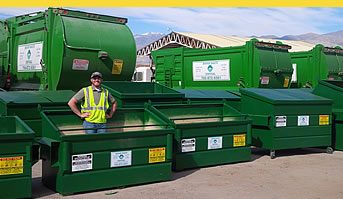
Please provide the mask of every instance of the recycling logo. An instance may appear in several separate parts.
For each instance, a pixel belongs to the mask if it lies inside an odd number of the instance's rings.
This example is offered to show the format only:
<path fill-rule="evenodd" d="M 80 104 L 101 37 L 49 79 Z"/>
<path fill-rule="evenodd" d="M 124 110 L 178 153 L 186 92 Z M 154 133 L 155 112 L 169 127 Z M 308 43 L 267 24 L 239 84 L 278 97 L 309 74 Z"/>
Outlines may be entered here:
<path fill-rule="evenodd" d="M 27 58 L 30 59 L 31 55 L 31 51 L 29 49 L 27 53 Z"/>
<path fill-rule="evenodd" d="M 209 65 L 207 69 L 208 69 L 209 73 L 210 72 L 213 70 L 213 66 L 211 65 Z"/>

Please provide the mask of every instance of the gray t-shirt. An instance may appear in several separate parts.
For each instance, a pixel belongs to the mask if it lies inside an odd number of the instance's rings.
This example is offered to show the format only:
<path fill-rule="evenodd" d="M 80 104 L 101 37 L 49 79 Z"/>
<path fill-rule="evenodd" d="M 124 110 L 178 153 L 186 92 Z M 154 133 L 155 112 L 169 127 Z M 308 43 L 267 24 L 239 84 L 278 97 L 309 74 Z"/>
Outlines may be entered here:
<path fill-rule="evenodd" d="M 101 94 L 102 89 L 99 90 L 92 86 L 93 90 L 94 100 L 95 104 L 98 105 L 100 100 Z M 79 101 L 82 101 L 83 104 L 85 96 L 84 91 L 84 89 L 83 88 L 81 89 L 72 97 Z M 113 96 L 112 96 L 110 92 L 108 94 L 108 100 L 111 105 L 112 103 L 116 101 L 115 100 Z"/>

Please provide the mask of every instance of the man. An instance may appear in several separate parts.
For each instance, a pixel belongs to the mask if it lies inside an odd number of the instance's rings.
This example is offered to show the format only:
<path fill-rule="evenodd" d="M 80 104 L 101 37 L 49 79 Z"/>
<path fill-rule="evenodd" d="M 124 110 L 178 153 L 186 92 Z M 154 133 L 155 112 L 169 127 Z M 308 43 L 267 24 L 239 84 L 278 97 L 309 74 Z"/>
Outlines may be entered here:
<path fill-rule="evenodd" d="M 90 82 L 91 80 L 92 85 L 87 87 L 83 88 L 74 95 L 70 100 L 68 104 L 72 111 L 81 118 L 84 119 L 83 128 L 102 128 L 106 127 L 107 119 L 112 118 L 117 106 L 116 102 L 113 96 L 109 93 L 107 89 L 101 88 L 102 80 L 102 74 L 99 72 L 95 72 L 91 74 Z M 86 130 L 86 134 L 97 133 L 102 133 L 106 132 L 106 129 L 93 129 L 91 130 Z M 82 100 L 83 102 L 81 105 L 81 113 L 77 107 L 77 103 Z M 109 107 L 109 103 L 113 105 L 108 115 L 106 112 Z"/>

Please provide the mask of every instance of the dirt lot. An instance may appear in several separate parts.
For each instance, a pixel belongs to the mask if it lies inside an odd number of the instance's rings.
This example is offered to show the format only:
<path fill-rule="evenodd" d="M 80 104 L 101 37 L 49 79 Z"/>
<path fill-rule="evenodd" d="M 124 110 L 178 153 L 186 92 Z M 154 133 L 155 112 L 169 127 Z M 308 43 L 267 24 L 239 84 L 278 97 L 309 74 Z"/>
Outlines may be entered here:
<path fill-rule="evenodd" d="M 277 151 L 277 158 L 272 160 L 267 150 L 253 149 L 252 161 L 249 162 L 225 165 L 189 170 L 181 172 L 174 172 L 172 181 L 133 186 L 119 189 L 111 189 L 94 192 L 83 193 L 70 196 L 64 197 L 48 189 L 41 184 L 41 165 L 39 161 L 33 168 L 33 198 L 94 198 L 147 199 L 218 199 L 225 198 L 243 199 L 247 198 L 262 199 L 288 199 L 292 198 L 307 199 L 336 199 L 343 198 L 343 152 L 335 151 L 334 154 L 326 154 L 325 150 L 317 149 L 304 149 Z"/>

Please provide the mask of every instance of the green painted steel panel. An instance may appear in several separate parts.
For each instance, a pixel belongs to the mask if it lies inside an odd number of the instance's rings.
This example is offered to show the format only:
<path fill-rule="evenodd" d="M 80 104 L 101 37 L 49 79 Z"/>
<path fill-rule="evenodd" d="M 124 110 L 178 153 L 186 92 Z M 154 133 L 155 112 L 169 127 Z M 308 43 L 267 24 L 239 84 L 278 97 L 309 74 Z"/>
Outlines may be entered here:
<path fill-rule="evenodd" d="M 1 198 L 32 198 L 32 185 L 31 180 L 32 172 L 31 168 L 33 163 L 32 145 L 34 141 L 34 132 L 18 117 L 14 116 L 10 116 L 6 117 L 0 117 L 0 124 L 1 128 L 0 135 L 0 163 L 1 167 L 0 172 L 0 176 Z"/>
<path fill-rule="evenodd" d="M 343 130 L 342 126 L 343 120 L 343 81 L 341 80 L 322 80 L 317 83 L 319 84 L 314 88 L 314 89 L 312 93 L 320 96 L 328 98 L 333 100 L 333 110 L 332 110 L 334 115 L 333 128 L 333 145 L 335 149 L 339 150 L 343 150 Z"/>
<path fill-rule="evenodd" d="M 106 81 L 101 85 L 105 88 L 108 89 L 115 99 L 116 99 L 118 107 L 143 107 L 145 103 L 149 101 L 149 100 L 153 103 L 182 103 L 183 97 L 184 99 L 184 94 L 181 93 L 165 86 L 154 82 L 124 82 Z"/>
<path fill-rule="evenodd" d="M 18 116 L 28 124 L 34 131 L 37 138 L 41 137 L 42 132 L 40 111 L 43 110 L 69 109 L 67 104 L 70 99 L 75 93 L 70 90 L 61 90 L 59 91 L 18 91 L 0 92 L 0 105 L 1 109 L 0 111 L 0 115 L 7 116 Z"/>
<path fill-rule="evenodd" d="M 323 45 L 317 44 L 312 50 L 303 52 L 292 52 L 291 54 L 292 64 L 296 71 L 294 78 L 293 87 L 299 87 L 297 88 L 305 87 L 315 88 L 319 80 L 342 80 L 343 76 L 343 50 L 339 47 L 334 48 L 324 47 Z"/>
<path fill-rule="evenodd" d="M 249 40 L 244 46 L 209 49 L 204 50 L 200 49 L 191 49 L 185 48 L 157 50 L 152 52 L 152 56 L 156 67 L 155 76 L 156 81 L 171 88 L 192 89 L 227 90 L 238 90 L 239 87 L 256 88 L 287 88 L 290 86 L 291 76 L 293 71 L 290 56 L 288 52 L 290 46 L 284 45 L 279 42 L 275 44 L 271 43 L 260 42 L 255 39 Z"/>
<path fill-rule="evenodd" d="M 82 120 L 70 111 L 59 110 L 42 112 L 42 119 L 43 137 L 40 142 L 42 146 L 41 150 L 41 154 L 43 161 L 42 182 L 50 188 L 64 195 L 81 192 L 123 186 L 169 180 L 171 179 L 172 161 L 172 136 L 173 130 L 170 125 L 165 122 L 156 115 L 146 109 L 117 109 L 113 117 L 107 122 L 107 133 L 91 134 L 86 134 L 82 126 Z M 87 157 L 87 162 L 79 163 L 88 169 L 77 167 L 75 157 Z M 127 154 L 131 154 L 131 158 L 124 155 L 120 165 L 114 153 Z M 155 148 L 160 155 L 153 152 Z M 154 161 L 155 156 L 161 158 Z"/>
<path fill-rule="evenodd" d="M 252 130 L 252 145 L 270 150 L 274 150 L 298 148 L 323 146 L 330 147 L 331 143 L 332 133 L 331 134 L 333 120 L 332 115 L 332 100 L 312 94 L 308 90 L 300 89 L 289 89 L 285 90 L 275 89 L 258 89 L 248 88 L 246 89 L 240 89 L 241 93 L 241 109 L 242 113 L 248 114 L 253 121 Z"/>
<path fill-rule="evenodd" d="M 305 92 L 301 89 L 286 89 L 288 90 L 280 89 L 262 89 L 248 88 L 246 89 L 242 89 L 240 90 L 242 94 L 271 104 L 332 104 L 332 100 L 318 96 L 315 95 L 311 93 L 305 91 Z"/>
<path fill-rule="evenodd" d="M 8 72 L 11 76 L 11 83 L 12 89 L 50 90 L 59 90 L 66 89 L 77 90 L 89 84 L 89 78 L 91 73 L 95 71 L 102 72 L 104 80 L 118 80 L 125 81 L 130 80 L 134 71 L 136 59 L 136 47 L 133 35 L 126 24 L 128 19 L 62 9 L 50 8 L 42 12 L 13 17 L 5 20 L 8 28 L 4 25 L 0 24 L 0 42 L 5 43 L 9 47 L 0 49 L 0 56 L 4 60 L 0 67 L 0 69 L 4 69 L 1 78 L 4 79 Z M 6 67 L 10 64 L 10 68 Z M 41 64 L 38 63 L 42 60 Z"/>
<path fill-rule="evenodd" d="M 205 90 L 185 89 L 173 89 L 181 93 L 185 94 L 186 103 L 190 103 L 195 104 L 200 103 L 226 103 L 231 106 L 237 109 L 238 111 L 240 108 L 240 97 L 236 94 L 229 91 L 219 90 Z"/>
<path fill-rule="evenodd" d="M 158 115 L 175 128 L 173 154 L 173 170 L 181 170 L 193 168 L 245 161 L 249 161 L 251 157 L 250 147 L 251 141 L 251 121 L 244 115 L 226 104 L 211 104 L 207 104 L 149 105 L 149 109 Z M 241 145 L 234 144 L 234 140 L 239 139 L 236 137 L 244 137 L 244 140 L 240 143 Z M 185 142 L 193 142 L 193 146 L 191 150 L 187 149 Z"/>

